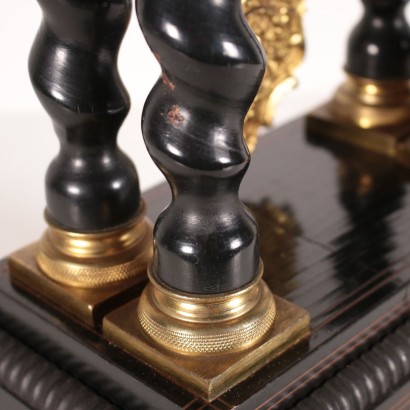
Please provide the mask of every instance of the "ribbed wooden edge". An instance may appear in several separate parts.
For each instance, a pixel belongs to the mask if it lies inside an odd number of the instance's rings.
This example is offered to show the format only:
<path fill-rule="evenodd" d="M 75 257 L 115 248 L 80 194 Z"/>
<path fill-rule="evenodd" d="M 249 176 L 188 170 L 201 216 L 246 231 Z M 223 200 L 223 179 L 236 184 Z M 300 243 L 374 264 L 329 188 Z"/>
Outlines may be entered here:
<path fill-rule="evenodd" d="M 373 408 L 388 396 L 392 390 L 398 387 L 406 381 L 410 381 L 410 321 L 407 321 L 364 354 L 339 372 L 297 405 L 294 410 L 329 409 L 348 408 L 352 410 Z"/>

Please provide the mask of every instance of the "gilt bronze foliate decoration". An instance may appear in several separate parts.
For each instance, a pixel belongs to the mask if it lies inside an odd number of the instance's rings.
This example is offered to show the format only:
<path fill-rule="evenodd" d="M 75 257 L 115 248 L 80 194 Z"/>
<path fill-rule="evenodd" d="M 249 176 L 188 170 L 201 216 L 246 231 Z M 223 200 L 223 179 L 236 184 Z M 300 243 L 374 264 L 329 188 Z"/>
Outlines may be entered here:
<path fill-rule="evenodd" d="M 297 82 L 293 74 L 295 70 L 302 62 L 304 55 L 304 37 L 302 23 L 302 18 L 304 11 L 304 0 L 242 0 L 243 10 L 248 22 L 264 48 L 267 59 L 267 66 L 263 81 L 258 93 L 246 117 L 244 129 L 246 141 L 252 153 L 257 145 L 258 131 L 261 126 L 271 126 L 274 119 L 276 106 L 284 96 L 296 86 Z"/>

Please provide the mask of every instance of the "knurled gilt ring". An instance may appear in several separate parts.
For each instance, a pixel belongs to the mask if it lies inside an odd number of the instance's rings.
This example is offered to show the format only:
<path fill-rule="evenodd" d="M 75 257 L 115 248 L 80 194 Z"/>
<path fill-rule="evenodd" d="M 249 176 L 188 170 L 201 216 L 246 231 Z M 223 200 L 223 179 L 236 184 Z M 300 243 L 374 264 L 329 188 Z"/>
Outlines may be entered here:
<path fill-rule="evenodd" d="M 36 260 L 43 273 L 53 280 L 64 285 L 82 288 L 100 288 L 112 286 L 132 280 L 146 270 L 148 263 L 152 256 L 152 225 L 145 217 L 145 206 L 142 202 L 139 214 L 136 219 L 124 226 L 111 231 L 92 233 L 78 233 L 66 231 L 50 224 L 40 241 Z"/>
<path fill-rule="evenodd" d="M 261 279 L 263 266 L 261 262 L 258 276 L 252 283 L 236 291 L 219 295 L 195 295 L 175 291 L 159 281 L 149 270 L 150 281 L 141 296 L 138 308 L 138 318 L 145 333 L 165 348 L 184 354 L 201 354 L 210 355 L 231 353 L 243 350 L 253 346 L 259 342 L 273 326 L 276 314 L 276 308 L 274 298 L 266 283 Z"/>

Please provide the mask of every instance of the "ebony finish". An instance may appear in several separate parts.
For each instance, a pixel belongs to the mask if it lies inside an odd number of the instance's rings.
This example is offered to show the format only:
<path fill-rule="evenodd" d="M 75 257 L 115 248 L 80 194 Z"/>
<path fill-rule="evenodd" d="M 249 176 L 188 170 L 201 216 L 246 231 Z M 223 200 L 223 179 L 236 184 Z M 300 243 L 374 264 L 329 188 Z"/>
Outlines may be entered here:
<path fill-rule="evenodd" d="M 376 80 L 401 80 L 410 78 L 410 27 L 406 20 L 404 9 L 409 0 L 362 0 L 365 8 L 364 16 L 352 33 L 349 40 L 346 70 L 349 74 Z"/>
<path fill-rule="evenodd" d="M 243 124 L 244 118 L 258 90 L 264 71 L 265 61 L 262 49 L 247 24 L 242 12 L 240 0 L 201 1 L 183 0 L 138 0 L 137 13 L 145 37 L 162 68 L 162 77 L 156 84 L 145 105 L 142 125 L 145 142 L 150 154 L 169 182 L 173 193 L 172 202 L 160 216 L 155 227 L 155 251 L 153 271 L 166 284 L 176 289 L 191 293 L 219 293 L 234 290 L 250 282 L 257 274 L 259 261 L 257 229 L 254 219 L 238 198 L 238 189 L 249 164 L 249 153 L 243 138 Z"/>
<path fill-rule="evenodd" d="M 48 169 L 46 181 L 47 214 L 51 222 L 71 231 L 83 232 L 114 228 L 131 220 L 138 212 L 140 200 L 139 182 L 135 167 L 127 156 L 119 150 L 116 144 L 117 133 L 130 108 L 130 100 L 117 72 L 117 58 L 119 47 L 128 24 L 131 12 L 131 0 L 112 0 L 108 1 L 92 0 L 38 0 L 43 12 L 43 20 L 30 55 L 29 68 L 32 83 L 41 102 L 51 117 L 60 142 L 61 150 Z"/>
<path fill-rule="evenodd" d="M 322 386 L 315 390 L 311 396 L 305 399 L 296 406 L 295 410 L 310 410 L 371 409 L 387 397 L 406 380 L 410 380 L 410 321 L 407 321 L 381 342 L 377 344 L 359 358 L 342 370 L 334 377 L 329 380 Z"/>
<path fill-rule="evenodd" d="M 12 336 L 0 330 L 0 385 L 13 394 L 32 409 L 47 410 L 65 409 L 76 410 L 113 410 L 117 408 L 76 379 L 67 374 L 52 363 L 44 360 L 44 358 L 34 352 Z M 2 409 L 4 404 L 0 403 Z"/>
<path fill-rule="evenodd" d="M 391 333 L 410 317 L 410 177 L 392 161 L 342 144 L 332 143 L 315 136 L 306 138 L 303 121 L 299 120 L 261 139 L 241 188 L 241 198 L 255 213 L 263 242 L 261 252 L 265 267 L 264 278 L 273 292 L 308 310 L 312 319 L 312 336 L 309 342 L 296 348 L 209 404 L 155 371 L 144 363 L 109 343 L 97 332 L 72 321 L 59 309 L 29 297 L 10 284 L 6 262 L 0 262 L 0 313 L 1 325 L 47 358 L 76 377 L 123 409 L 155 408 L 167 410 L 172 408 L 225 410 L 233 408 L 255 410 L 291 408 L 356 360 Z M 170 200 L 169 186 L 165 184 L 145 194 L 149 217 L 154 220 Z M 382 378 L 394 387 L 409 381 L 408 372 L 391 372 L 392 367 L 382 365 Z M 398 390 L 388 394 L 390 404 L 403 399 L 410 405 L 410 398 Z M 355 385 L 363 385 L 363 374 L 355 372 Z M 357 406 L 348 410 L 363 410 Z M 355 390 L 342 390 L 354 394 Z"/>

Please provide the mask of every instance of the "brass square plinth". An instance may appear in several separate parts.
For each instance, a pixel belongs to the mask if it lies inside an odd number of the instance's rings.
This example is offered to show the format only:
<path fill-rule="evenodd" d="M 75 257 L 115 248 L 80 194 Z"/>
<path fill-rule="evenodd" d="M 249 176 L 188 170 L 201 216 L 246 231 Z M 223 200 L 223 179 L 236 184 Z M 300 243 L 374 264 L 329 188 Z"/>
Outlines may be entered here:
<path fill-rule="evenodd" d="M 410 138 L 410 118 L 408 124 L 403 124 L 395 126 L 388 126 L 372 128 L 361 128 L 340 116 L 335 115 L 331 109 L 331 102 L 310 113 L 307 119 L 307 124 L 308 130 L 318 134 L 369 150 L 396 160 L 405 166 L 410 167 L 410 146 L 405 141 Z"/>
<path fill-rule="evenodd" d="M 109 310 L 115 308 L 125 300 L 129 300 L 135 296 L 138 289 L 142 289 L 146 279 L 146 274 L 145 269 L 141 273 L 125 283 L 115 286 L 98 289 L 87 289 L 65 286 L 54 281 L 41 272 L 37 265 L 35 258 L 38 252 L 38 243 L 34 243 L 12 254 L 9 259 L 11 278 L 14 284 L 28 291 L 38 299 L 45 300 L 64 310 L 69 316 L 73 316 L 79 319 L 86 324 L 93 327 L 100 328 L 103 316 Z"/>
<path fill-rule="evenodd" d="M 128 303 L 107 315 L 103 322 L 103 332 L 107 339 L 155 368 L 161 374 L 210 401 L 216 398 L 283 353 L 288 349 L 309 336 L 310 332 L 309 325 L 310 321 L 309 314 L 303 309 L 279 297 L 275 297 L 277 312 L 274 326 L 257 345 L 249 349 L 237 353 L 211 356 L 182 354 L 167 350 L 146 335 L 140 325 L 137 314 L 138 299 Z"/>

